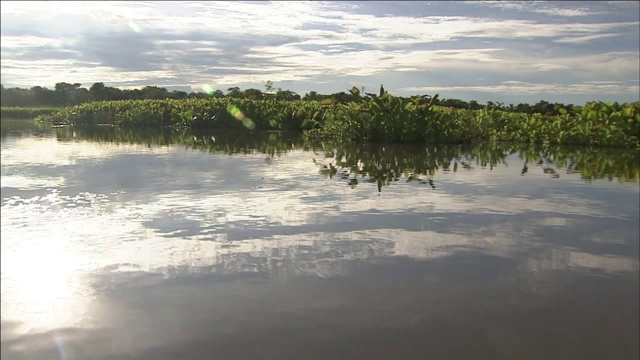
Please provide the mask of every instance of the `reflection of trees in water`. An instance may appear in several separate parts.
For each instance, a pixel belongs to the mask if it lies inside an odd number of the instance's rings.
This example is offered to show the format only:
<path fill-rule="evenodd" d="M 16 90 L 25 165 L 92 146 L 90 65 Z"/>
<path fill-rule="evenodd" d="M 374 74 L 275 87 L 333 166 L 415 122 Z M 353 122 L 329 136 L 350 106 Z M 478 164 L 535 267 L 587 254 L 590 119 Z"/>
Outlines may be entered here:
<path fill-rule="evenodd" d="M 325 152 L 325 159 L 318 162 L 321 173 L 331 178 L 336 176 L 349 181 L 349 185 L 357 185 L 359 181 L 377 183 L 379 192 L 382 187 L 401 180 L 408 182 L 413 181 L 436 188 L 433 177 L 438 171 L 455 172 L 464 169 L 471 170 L 473 164 L 491 168 L 505 163 L 505 158 L 512 153 L 511 149 L 499 146 L 501 144 L 480 144 L 475 146 L 449 145 L 430 145 L 424 146 L 396 144 L 339 144 L 329 147 Z"/>
<path fill-rule="evenodd" d="M 529 145 L 505 143 L 482 143 L 474 145 L 461 145 L 447 144 L 441 145 L 373 144 L 314 142 L 304 141 L 300 133 L 275 132 L 267 133 L 240 131 L 206 130 L 199 131 L 165 128 L 131 129 L 100 126 L 94 127 L 66 127 L 56 129 L 56 136 L 60 141 L 75 140 L 84 140 L 100 142 L 140 144 L 150 146 L 182 145 L 186 148 L 231 155 L 261 153 L 267 155 L 267 160 L 284 153 L 298 149 L 315 151 L 320 173 L 330 178 L 337 177 L 354 186 L 361 182 L 377 183 L 379 190 L 390 183 L 400 181 L 415 182 L 435 188 L 433 177 L 438 171 L 455 172 L 472 169 L 477 166 L 491 170 L 495 167 L 505 165 L 505 159 L 512 154 L 518 154 L 523 161 L 522 176 L 539 171 L 554 178 L 567 174 L 580 173 L 585 180 L 603 179 L 640 182 L 640 151 L 610 148 L 569 147 L 553 145 Z"/>
<path fill-rule="evenodd" d="M 520 158 L 525 161 L 525 165 L 530 164 L 539 168 L 546 174 L 550 174 L 551 177 L 560 177 L 562 172 L 569 174 L 580 174 L 583 180 L 607 179 L 611 181 L 615 178 L 622 182 L 640 182 L 640 151 L 609 148 L 575 147 L 547 146 L 541 145 L 533 147 L 523 147 L 519 150 Z"/>
<path fill-rule="evenodd" d="M 46 137 L 51 135 L 52 129 L 50 125 L 41 124 L 34 121 L 22 120 L 3 119 L 0 122 L 0 137 L 4 139 L 9 136 L 26 137 L 30 136 L 41 137 Z"/>
<path fill-rule="evenodd" d="M 59 141 L 67 141 L 82 140 L 95 142 L 135 144 L 151 146 L 158 146 L 181 145 L 188 149 L 193 149 L 215 153 L 222 153 L 227 155 L 261 153 L 271 157 L 302 147 L 302 137 L 300 133 L 276 132 L 261 133 L 257 132 L 230 130 L 181 130 L 169 128 L 154 127 L 146 128 L 120 128 L 108 126 L 96 126 L 92 127 L 66 127 L 56 129 L 56 135 Z"/>
<path fill-rule="evenodd" d="M 483 143 L 474 145 L 430 145 L 424 146 L 392 144 L 347 144 L 325 145 L 324 159 L 313 161 L 318 164 L 320 173 L 330 178 L 336 177 L 346 181 L 353 187 L 360 182 L 378 183 L 378 191 L 384 186 L 396 181 L 416 182 L 436 188 L 433 177 L 438 171 L 447 172 L 456 172 L 473 169 L 476 165 L 491 171 L 496 166 L 507 165 L 506 158 L 513 154 L 518 154 L 523 161 L 522 175 L 538 171 L 548 175 L 552 178 L 559 178 L 563 172 L 567 174 L 580 173 L 585 180 L 617 178 L 621 182 L 629 181 L 640 182 L 640 152 L 606 148 L 566 147 L 542 145 L 530 146 L 501 143 Z"/>

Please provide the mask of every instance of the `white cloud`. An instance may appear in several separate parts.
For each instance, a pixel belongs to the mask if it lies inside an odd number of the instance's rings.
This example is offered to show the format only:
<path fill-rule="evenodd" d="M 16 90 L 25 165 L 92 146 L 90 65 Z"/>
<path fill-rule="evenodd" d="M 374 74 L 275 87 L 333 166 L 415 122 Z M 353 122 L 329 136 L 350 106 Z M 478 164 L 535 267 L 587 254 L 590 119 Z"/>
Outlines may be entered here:
<path fill-rule="evenodd" d="M 554 41 L 554 42 L 559 43 L 582 43 L 589 42 L 593 40 L 613 37 L 618 35 L 616 34 L 599 34 L 595 35 L 584 36 L 574 37 L 565 37 L 555 40 Z"/>
<path fill-rule="evenodd" d="M 540 94 L 567 95 L 573 95 L 577 94 L 586 95 L 617 94 L 640 94 L 640 86 L 634 85 L 627 85 L 608 83 L 585 83 L 571 84 L 549 83 L 532 83 L 516 81 L 505 81 L 498 85 L 476 86 L 468 86 L 420 87 L 404 87 L 397 90 L 407 92 L 426 92 L 430 93 L 447 91 L 448 92 L 459 91 L 482 92 L 498 94 L 537 95 Z"/>
<path fill-rule="evenodd" d="M 521 12 L 525 12 L 563 17 L 574 17 L 594 15 L 602 14 L 602 11 L 593 11 L 587 6 L 568 8 L 558 6 L 547 1 L 518 1 L 514 2 L 500 1 L 478 1 L 473 3 L 497 8 L 505 10 L 513 10 Z"/>
<path fill-rule="evenodd" d="M 376 3 L 347 4 L 328 2 L 149 2 L 57 3 L 2 3 L 2 74 L 7 86 L 52 85 L 58 81 L 107 82 L 112 86 L 130 86 L 138 82 L 164 86 L 170 78 L 173 84 L 229 84 L 254 86 L 267 80 L 293 82 L 310 91 L 316 83 L 328 82 L 326 76 L 355 76 L 380 78 L 380 82 L 390 74 L 431 69 L 455 72 L 466 69 L 478 72 L 479 77 L 495 79 L 500 73 L 508 77 L 536 72 L 565 71 L 566 82 L 601 80 L 604 76 L 639 78 L 637 45 L 620 46 L 614 51 L 603 51 L 591 44 L 610 45 L 599 39 L 614 39 L 633 34 L 640 21 L 616 21 L 604 17 L 589 21 L 573 21 L 587 15 L 596 16 L 601 12 L 586 5 L 572 6 L 549 3 L 510 3 L 502 2 L 462 3 L 435 3 L 457 10 L 455 17 L 439 15 L 416 17 L 411 14 L 380 16 L 358 12 Z M 550 23 L 545 17 L 522 19 L 505 17 L 498 13 L 489 18 L 473 14 L 477 4 L 544 15 L 552 13 L 568 19 L 560 23 Z M 74 56 L 67 69 L 57 62 L 54 72 L 45 47 L 59 58 Z M 560 51 L 553 44 L 561 44 L 567 48 Z M 421 86 L 417 82 L 404 88 Z"/>

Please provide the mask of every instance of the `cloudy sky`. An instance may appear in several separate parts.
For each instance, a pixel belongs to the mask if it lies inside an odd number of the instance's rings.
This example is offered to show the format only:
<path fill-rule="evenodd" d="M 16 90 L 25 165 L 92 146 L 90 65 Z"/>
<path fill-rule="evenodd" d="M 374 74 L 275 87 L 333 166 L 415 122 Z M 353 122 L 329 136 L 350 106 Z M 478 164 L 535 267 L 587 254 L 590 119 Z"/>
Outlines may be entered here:
<path fill-rule="evenodd" d="M 262 2 L 134 2 L 35 2 L 1 1 L 1 82 L 6 87 L 52 86 L 58 82 L 82 83 L 85 88 L 96 82 L 120 88 L 131 88 L 153 85 L 182 90 L 227 89 L 233 86 L 264 89 L 264 82 L 271 80 L 276 88 L 289 89 L 303 95 L 307 92 L 331 93 L 364 86 L 366 91 L 376 91 L 382 83 L 390 93 L 399 95 L 438 94 L 443 98 L 511 103 L 549 101 L 581 104 L 591 100 L 616 101 L 638 101 L 640 96 L 640 1 L 568 2 L 516 2 L 494 1 L 464 2 L 435 1 L 429 2 Z"/>

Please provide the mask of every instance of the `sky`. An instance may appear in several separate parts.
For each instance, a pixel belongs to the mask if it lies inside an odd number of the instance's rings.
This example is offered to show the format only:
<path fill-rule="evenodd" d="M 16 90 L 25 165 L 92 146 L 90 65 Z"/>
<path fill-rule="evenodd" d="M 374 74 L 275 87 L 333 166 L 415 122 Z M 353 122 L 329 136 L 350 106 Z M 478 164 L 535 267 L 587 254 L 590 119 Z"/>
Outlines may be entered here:
<path fill-rule="evenodd" d="M 640 1 L 634 1 L 534 1 L 518 2 L 496 1 L 434 1 L 426 2 L 372 1 L 250 2 L 134 1 L 66 2 L 0 1 L 1 82 L 4 88 L 42 86 L 52 89 L 57 82 L 81 83 L 86 88 L 97 82 L 124 89 L 152 85 L 174 90 L 194 91 L 227 90 L 231 87 L 265 89 L 265 82 L 272 81 L 275 88 L 292 90 L 302 95 L 311 91 L 326 94 L 364 87 L 366 92 L 376 92 L 382 84 L 391 94 L 400 96 L 438 94 L 442 98 L 510 103 L 547 101 L 580 104 L 595 100 L 625 102 L 640 101 Z"/>

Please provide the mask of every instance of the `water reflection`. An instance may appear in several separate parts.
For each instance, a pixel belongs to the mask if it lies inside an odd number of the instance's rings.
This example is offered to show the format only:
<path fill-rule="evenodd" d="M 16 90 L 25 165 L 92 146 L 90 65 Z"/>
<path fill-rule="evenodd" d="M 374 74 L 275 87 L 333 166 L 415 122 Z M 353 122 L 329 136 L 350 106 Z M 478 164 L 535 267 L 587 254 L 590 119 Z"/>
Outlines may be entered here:
<path fill-rule="evenodd" d="M 11 358 L 189 358 L 216 355 L 223 358 L 386 358 L 391 357 L 424 358 L 426 354 L 441 358 L 562 358 L 567 354 L 584 358 L 637 357 L 639 216 L 636 155 L 614 150 L 530 148 L 519 150 L 505 143 L 473 147 L 310 144 L 293 134 L 181 133 L 166 129 L 143 132 L 105 128 L 59 128 L 35 137 L 31 131 L 14 130 L 2 139 L 2 260 L 2 355 Z"/>
<path fill-rule="evenodd" d="M 544 174 L 555 179 L 563 175 L 580 174 L 583 180 L 603 179 L 636 182 L 640 182 L 640 152 L 626 149 L 574 147 L 551 145 L 530 145 L 499 143 L 488 143 L 471 146 L 453 145 L 429 145 L 425 146 L 389 144 L 366 144 L 319 142 L 305 142 L 300 133 L 273 132 L 268 134 L 217 130 L 181 131 L 164 128 L 140 129 L 119 129 L 111 127 L 57 128 L 55 134 L 59 141 L 87 140 L 94 142 L 142 144 L 158 146 L 181 145 L 188 149 L 197 149 L 214 153 L 235 154 L 261 153 L 271 157 L 297 149 L 321 151 L 324 158 L 315 159 L 321 173 L 330 177 L 347 175 L 349 180 L 365 177 L 368 182 L 378 183 L 382 186 L 398 180 L 414 181 L 434 187 L 432 177 L 437 172 L 454 172 L 473 169 L 474 165 L 492 170 L 499 165 L 521 166 L 521 175 Z M 518 162 L 506 164 L 506 157 L 518 154 Z"/>

